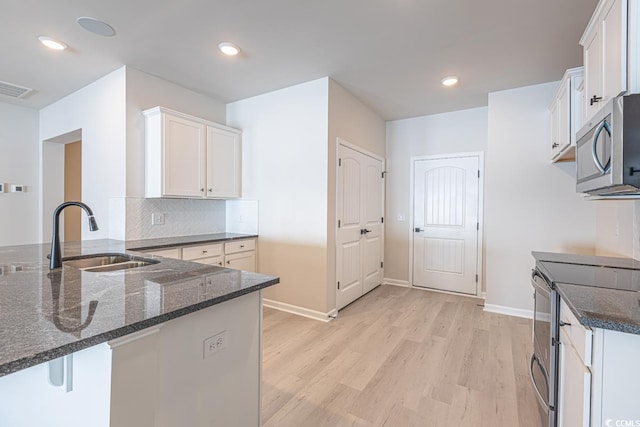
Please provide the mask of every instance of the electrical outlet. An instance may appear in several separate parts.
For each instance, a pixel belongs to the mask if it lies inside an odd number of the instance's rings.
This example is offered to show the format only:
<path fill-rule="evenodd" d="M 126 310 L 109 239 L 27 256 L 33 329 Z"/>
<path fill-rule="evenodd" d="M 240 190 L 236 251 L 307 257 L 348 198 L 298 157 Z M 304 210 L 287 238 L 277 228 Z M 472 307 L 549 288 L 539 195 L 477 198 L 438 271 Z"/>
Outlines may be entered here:
<path fill-rule="evenodd" d="M 163 213 L 152 213 L 152 225 L 164 225 L 165 223 L 165 214 Z"/>
<path fill-rule="evenodd" d="M 204 350 L 203 357 L 206 358 L 211 356 L 227 347 L 227 331 L 225 330 L 211 337 L 204 340 Z"/>

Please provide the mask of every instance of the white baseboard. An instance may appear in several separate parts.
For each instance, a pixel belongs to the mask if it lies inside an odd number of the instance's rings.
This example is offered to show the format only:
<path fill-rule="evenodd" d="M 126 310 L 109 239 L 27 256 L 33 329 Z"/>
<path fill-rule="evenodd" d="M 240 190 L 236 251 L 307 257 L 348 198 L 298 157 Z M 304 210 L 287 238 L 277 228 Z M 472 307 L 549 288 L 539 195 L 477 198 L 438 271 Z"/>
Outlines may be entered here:
<path fill-rule="evenodd" d="M 405 287 L 409 287 L 409 283 L 408 281 L 393 279 L 388 278 L 384 278 L 383 280 L 383 284 L 390 285 Z"/>
<path fill-rule="evenodd" d="M 500 314 L 530 319 L 534 318 L 533 317 L 533 310 L 528 310 L 520 309 L 504 306 L 489 304 L 485 304 L 484 311 L 489 312 Z"/>
<path fill-rule="evenodd" d="M 325 313 L 310 309 L 285 303 L 264 298 L 262 300 L 263 306 L 275 309 L 324 322 L 328 322 L 334 319 L 337 315 L 337 310 L 334 309 L 327 313 Z"/>

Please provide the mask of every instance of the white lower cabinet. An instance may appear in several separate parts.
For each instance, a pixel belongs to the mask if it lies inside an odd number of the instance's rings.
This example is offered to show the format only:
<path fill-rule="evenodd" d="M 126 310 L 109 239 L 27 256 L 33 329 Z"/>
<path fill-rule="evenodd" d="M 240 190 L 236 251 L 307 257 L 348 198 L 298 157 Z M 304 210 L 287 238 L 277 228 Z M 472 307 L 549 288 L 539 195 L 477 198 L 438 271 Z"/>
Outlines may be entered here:
<path fill-rule="evenodd" d="M 219 243 L 213 243 L 198 245 L 192 245 L 160 250 L 143 251 L 146 253 L 164 257 L 196 262 L 205 264 L 230 268 L 244 271 L 257 272 L 256 255 L 256 239 L 242 239 Z"/>
<path fill-rule="evenodd" d="M 561 342 L 560 347 L 560 367 L 561 377 L 559 387 L 559 426 L 568 427 L 588 427 L 590 423 L 591 372 L 584 364 L 578 353 L 572 345 L 568 334 L 561 330 L 560 338 Z"/>
<path fill-rule="evenodd" d="M 640 425 L 640 406 L 637 388 L 640 383 L 640 370 L 638 366 L 640 351 L 640 335 L 596 328 L 592 330 L 580 324 L 565 302 L 561 300 L 560 313 L 560 339 L 558 419 L 558 427 L 591 426 L 633 426 Z"/>

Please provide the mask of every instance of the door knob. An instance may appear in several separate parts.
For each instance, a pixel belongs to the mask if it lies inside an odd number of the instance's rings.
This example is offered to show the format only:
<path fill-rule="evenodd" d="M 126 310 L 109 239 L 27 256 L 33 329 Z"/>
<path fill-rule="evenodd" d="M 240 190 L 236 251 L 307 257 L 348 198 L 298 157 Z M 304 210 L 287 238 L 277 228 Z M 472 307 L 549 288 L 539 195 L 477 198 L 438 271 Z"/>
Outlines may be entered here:
<path fill-rule="evenodd" d="M 417 227 L 413 230 L 417 233 L 424 231 L 423 229 Z"/>

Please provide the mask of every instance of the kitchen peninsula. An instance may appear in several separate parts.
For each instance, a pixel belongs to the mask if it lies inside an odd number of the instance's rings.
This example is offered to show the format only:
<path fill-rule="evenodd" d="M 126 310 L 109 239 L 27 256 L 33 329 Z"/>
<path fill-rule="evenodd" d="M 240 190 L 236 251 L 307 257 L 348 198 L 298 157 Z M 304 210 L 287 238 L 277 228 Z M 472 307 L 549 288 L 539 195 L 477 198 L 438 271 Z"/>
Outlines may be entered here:
<path fill-rule="evenodd" d="M 130 426 L 212 425 L 214 419 L 222 425 L 259 425 L 260 383 L 261 289 L 279 283 L 276 277 L 160 257 L 128 250 L 125 242 L 110 240 L 95 240 L 63 245 L 63 256 L 116 253 L 158 261 L 140 267 L 116 271 L 86 271 L 67 265 L 55 270 L 48 270 L 48 245 L 0 247 L 0 425 Z"/>

